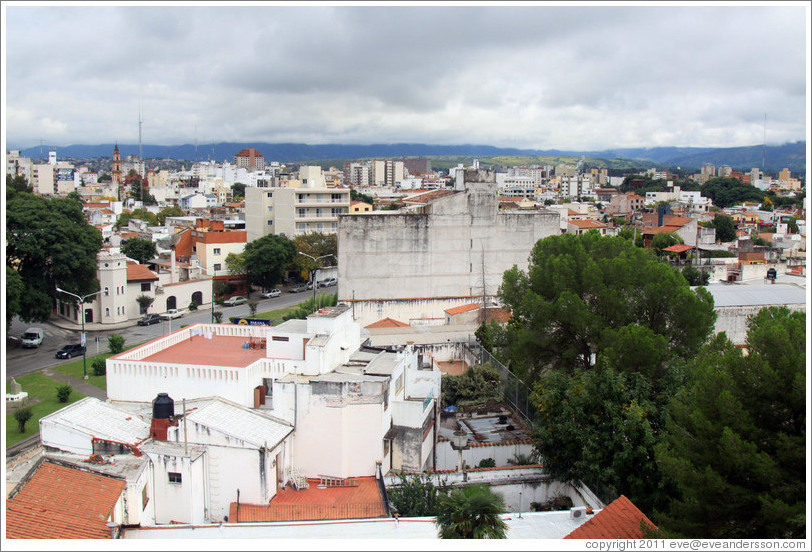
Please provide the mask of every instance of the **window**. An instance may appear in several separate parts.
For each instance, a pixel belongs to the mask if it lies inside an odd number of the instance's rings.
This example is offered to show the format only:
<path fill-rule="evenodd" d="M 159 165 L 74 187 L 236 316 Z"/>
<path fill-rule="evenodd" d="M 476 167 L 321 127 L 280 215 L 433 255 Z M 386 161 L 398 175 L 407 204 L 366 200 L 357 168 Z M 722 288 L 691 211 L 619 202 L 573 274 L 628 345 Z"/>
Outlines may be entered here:
<path fill-rule="evenodd" d="M 289 337 L 285 336 L 272 336 L 272 341 L 287 342 L 289 341 Z"/>
<path fill-rule="evenodd" d="M 214 270 L 216 271 L 221 270 L 221 265 L 220 263 L 216 263 L 215 265 L 214 263 Z"/>
<path fill-rule="evenodd" d="M 182 474 L 178 472 L 168 472 L 168 479 L 169 483 L 173 483 L 180 484 L 182 483 Z"/>
<path fill-rule="evenodd" d="M 273 196 L 273 192 L 268 192 L 267 195 L 268 198 L 272 198 Z"/>
<path fill-rule="evenodd" d="M 110 314 L 110 310 L 109 308 L 105 308 L 105 316 L 109 316 Z"/>
<path fill-rule="evenodd" d="M 149 282 L 144 282 L 142 283 L 141 284 L 141 292 L 150 291 L 151 287 L 151 283 Z"/>
<path fill-rule="evenodd" d="M 213 253 L 215 255 L 220 255 L 221 253 L 221 248 L 214 248 Z"/>
<path fill-rule="evenodd" d="M 104 289 L 104 295 L 107 296 L 109 295 L 109 289 L 110 288 L 106 287 Z"/>
<path fill-rule="evenodd" d="M 271 226 L 272 224 L 273 226 L 273 220 L 268 220 L 267 223 L 267 225 Z"/>

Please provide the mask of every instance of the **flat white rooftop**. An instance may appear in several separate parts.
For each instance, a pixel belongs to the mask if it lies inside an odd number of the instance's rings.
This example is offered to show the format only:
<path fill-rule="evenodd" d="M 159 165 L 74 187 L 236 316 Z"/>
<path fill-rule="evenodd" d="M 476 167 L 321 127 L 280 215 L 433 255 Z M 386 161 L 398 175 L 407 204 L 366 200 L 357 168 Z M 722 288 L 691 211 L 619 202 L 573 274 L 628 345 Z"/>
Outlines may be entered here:
<path fill-rule="evenodd" d="M 207 540 L 230 539 L 345 539 L 353 540 L 368 539 L 388 540 L 386 546 L 377 550 L 399 548 L 389 540 L 398 539 L 438 540 L 438 530 L 433 517 L 396 519 L 389 518 L 375 519 L 264 523 L 229 524 L 205 526 L 195 526 L 177 525 L 148 528 L 127 529 L 122 537 L 126 539 L 203 539 Z M 536 512 L 506 514 L 502 516 L 508 527 L 508 539 L 561 539 L 590 518 L 570 519 L 570 511 Z M 561 542 L 556 542 L 554 548 L 561 548 Z M 339 549 L 344 546 L 337 543 Z M 414 543 L 405 546 L 413 547 Z"/>
<path fill-rule="evenodd" d="M 713 295 L 715 307 L 786 305 L 806 304 L 806 290 L 795 285 L 775 283 L 777 284 L 711 284 L 705 287 Z"/>

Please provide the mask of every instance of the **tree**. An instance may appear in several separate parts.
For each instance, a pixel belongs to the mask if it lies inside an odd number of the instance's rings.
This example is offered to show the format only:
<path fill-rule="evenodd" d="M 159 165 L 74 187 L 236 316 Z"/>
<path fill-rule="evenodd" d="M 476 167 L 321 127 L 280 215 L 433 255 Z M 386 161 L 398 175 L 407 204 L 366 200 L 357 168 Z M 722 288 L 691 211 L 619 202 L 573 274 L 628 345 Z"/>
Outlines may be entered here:
<path fill-rule="evenodd" d="M 722 334 L 705 347 L 690 368 L 690 384 L 672 400 L 664 442 L 656 448 L 656 458 L 663 471 L 676 481 L 679 491 L 667 511 L 658 517 L 658 523 L 666 529 L 687 537 L 712 538 L 803 538 L 806 531 L 804 481 L 806 477 L 806 318 L 805 312 L 791 312 L 785 307 L 768 307 L 752 317 L 748 331 L 746 356 Z"/>
<path fill-rule="evenodd" d="M 387 493 L 398 515 L 402 517 L 414 517 L 435 516 L 439 513 L 440 505 L 440 489 L 434 485 L 430 476 L 419 473 L 408 475 L 402 470 L 399 474 L 400 485 L 387 488 Z"/>
<path fill-rule="evenodd" d="M 145 221 L 149 226 L 156 226 L 160 225 L 158 218 L 155 214 L 148 210 L 143 208 L 138 208 L 130 212 L 123 212 L 119 217 L 114 228 L 119 229 L 127 225 L 131 219 L 137 219 Z"/>
<path fill-rule="evenodd" d="M 253 300 L 247 302 L 248 308 L 249 308 L 250 316 L 255 316 L 257 311 L 258 306 L 258 302 Z"/>
<path fill-rule="evenodd" d="M 285 237 L 269 234 L 246 244 L 244 252 L 246 273 L 250 282 L 260 286 L 264 289 L 270 289 L 282 281 L 286 265 L 291 261 L 296 254 L 296 247 L 292 241 Z"/>
<path fill-rule="evenodd" d="M 442 376 L 441 386 L 444 406 L 479 404 L 492 400 L 497 400 L 501 398 L 502 388 L 498 371 L 491 364 L 484 364 L 479 366 L 472 366 L 463 373 L 455 376 L 446 374 Z"/>
<path fill-rule="evenodd" d="M 214 319 L 215 323 L 220 323 L 222 319 L 223 313 L 222 311 L 214 311 L 213 314 Z"/>
<path fill-rule="evenodd" d="M 158 213 L 156 217 L 157 221 L 160 225 L 164 225 L 167 217 L 182 216 L 186 215 L 185 211 L 177 205 L 172 205 L 172 206 L 161 209 Z"/>
<path fill-rule="evenodd" d="M 130 188 L 129 196 L 137 200 L 142 201 L 144 205 L 153 205 L 157 204 L 156 198 L 148 193 L 148 182 L 146 177 L 142 177 L 133 169 L 131 169 L 124 179 L 124 186 Z"/>
<path fill-rule="evenodd" d="M 236 182 L 231 186 L 232 192 L 232 198 L 235 200 L 240 200 L 245 198 L 245 190 L 247 186 L 246 184 L 240 182 Z"/>
<path fill-rule="evenodd" d="M 69 199 L 76 201 L 81 204 L 84 204 L 84 201 L 80 194 L 75 190 L 73 190 L 66 195 L 66 198 Z"/>
<path fill-rule="evenodd" d="M 684 243 L 682 238 L 674 233 L 662 232 L 655 235 L 652 239 L 650 246 L 658 255 L 662 255 L 662 249 L 678 244 Z"/>
<path fill-rule="evenodd" d="M 33 188 L 29 184 L 27 180 L 24 176 L 19 174 L 14 176 L 7 173 L 6 176 L 6 188 L 21 192 L 26 192 L 33 193 Z"/>
<path fill-rule="evenodd" d="M 708 180 L 701 188 L 701 195 L 709 198 L 713 201 L 714 205 L 722 209 L 735 204 L 747 201 L 762 202 L 765 193 L 752 185 L 743 183 L 739 180 L 735 178 L 723 177 L 716 177 Z"/>
<path fill-rule="evenodd" d="M 318 267 L 334 264 L 337 260 L 337 238 L 335 234 L 326 234 L 319 232 L 309 232 L 309 233 L 298 235 L 293 240 L 297 251 L 311 256 L 317 258 L 327 255 L 334 255 L 320 260 Z M 309 273 L 317 267 L 313 260 L 306 256 L 296 254 L 293 260 L 294 268 L 301 273 Z"/>
<path fill-rule="evenodd" d="M 709 283 L 710 274 L 706 271 L 697 269 L 691 265 L 687 265 L 682 269 L 682 274 L 690 286 L 705 286 Z"/>
<path fill-rule="evenodd" d="M 108 338 L 108 348 L 111 354 L 115 355 L 121 353 L 124 349 L 125 338 L 118 334 L 111 334 Z"/>
<path fill-rule="evenodd" d="M 33 415 L 32 408 L 29 404 L 24 404 L 17 409 L 14 413 L 14 417 L 18 424 L 18 429 L 19 433 L 24 433 L 27 421 L 31 419 Z"/>
<path fill-rule="evenodd" d="M 507 526 L 500 516 L 504 509 L 504 502 L 501 496 L 496 494 L 487 485 L 471 485 L 453 490 L 448 496 L 441 497 L 440 506 L 436 522 L 439 528 L 439 537 L 443 539 L 506 539 Z"/>
<path fill-rule="evenodd" d="M 43 321 L 48 319 L 54 306 L 57 286 L 82 296 L 98 289 L 96 256 L 102 247 L 102 232 L 87 223 L 80 205 L 72 200 L 61 198 L 46 199 L 29 193 L 7 189 L 6 228 L 6 264 L 18 273 L 24 289 L 19 296 L 18 315 L 24 321 Z"/>
<path fill-rule="evenodd" d="M 157 250 L 155 245 L 151 240 L 140 238 L 129 238 L 122 247 L 121 250 L 124 255 L 137 261 L 141 264 L 143 264 L 157 256 Z"/>
<path fill-rule="evenodd" d="M 149 308 L 153 303 L 155 299 L 152 297 L 142 294 L 136 297 L 136 302 L 139 304 L 140 310 L 142 314 L 146 313 Z"/>
<path fill-rule="evenodd" d="M 666 339 L 666 345 L 682 358 L 695 354 L 707 338 L 715 321 L 712 297 L 703 287 L 692 291 L 678 271 L 667 264 L 658 262 L 650 252 L 636 247 L 626 239 L 588 233 L 578 236 L 570 234 L 551 236 L 536 243 L 532 251 L 527 273 L 515 267 L 505 272 L 499 292 L 503 305 L 510 308 L 512 315 L 497 345 L 498 356 L 526 383 L 533 384 L 543 369 L 556 368 L 572 371 L 577 367 L 590 368 L 594 358 L 611 345 L 615 332 L 623 328 L 641 326 Z"/>
<path fill-rule="evenodd" d="M 10 328 L 14 316 L 20 312 L 21 308 L 21 298 L 24 292 L 25 286 L 19 273 L 11 267 L 7 265 L 6 270 L 6 320 L 7 328 Z"/>
<path fill-rule="evenodd" d="M 246 273 L 245 258 L 244 252 L 240 253 L 230 253 L 226 256 L 225 263 L 228 273 L 232 275 L 242 275 Z"/>
<path fill-rule="evenodd" d="M 736 224 L 732 217 L 722 214 L 716 213 L 712 221 L 712 225 L 716 232 L 716 240 L 722 242 L 729 242 L 736 239 Z"/>

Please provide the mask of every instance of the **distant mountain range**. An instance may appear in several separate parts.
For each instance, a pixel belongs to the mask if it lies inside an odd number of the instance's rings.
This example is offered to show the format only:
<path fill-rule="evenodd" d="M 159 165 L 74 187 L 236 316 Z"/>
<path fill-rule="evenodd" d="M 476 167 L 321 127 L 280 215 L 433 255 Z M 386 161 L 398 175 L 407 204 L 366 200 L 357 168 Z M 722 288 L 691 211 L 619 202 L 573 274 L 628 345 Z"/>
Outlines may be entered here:
<path fill-rule="evenodd" d="M 144 158 L 166 158 L 188 160 L 231 160 L 242 149 L 252 147 L 262 153 L 267 161 L 298 163 L 309 161 L 396 157 L 425 157 L 438 156 L 447 157 L 538 156 L 573 157 L 585 156 L 601 159 L 622 159 L 638 161 L 661 167 L 679 167 L 686 170 L 697 170 L 705 163 L 730 166 L 737 170 L 747 171 L 755 167 L 761 168 L 763 157 L 765 169 L 775 172 L 787 167 L 794 173 L 806 173 L 806 141 L 781 145 L 736 147 L 732 148 L 701 148 L 679 147 L 630 148 L 589 151 L 542 150 L 506 148 L 483 145 L 436 145 L 413 143 L 362 145 L 331 144 L 327 145 L 311 145 L 295 143 L 221 143 L 202 145 L 185 144 L 176 146 L 142 145 Z M 111 157 L 115 144 L 73 145 L 55 148 L 59 158 L 88 158 Z M 40 158 L 41 152 L 47 159 L 47 149 L 33 147 L 22 150 L 23 157 Z M 119 144 L 121 156 L 138 155 L 139 145 Z"/>

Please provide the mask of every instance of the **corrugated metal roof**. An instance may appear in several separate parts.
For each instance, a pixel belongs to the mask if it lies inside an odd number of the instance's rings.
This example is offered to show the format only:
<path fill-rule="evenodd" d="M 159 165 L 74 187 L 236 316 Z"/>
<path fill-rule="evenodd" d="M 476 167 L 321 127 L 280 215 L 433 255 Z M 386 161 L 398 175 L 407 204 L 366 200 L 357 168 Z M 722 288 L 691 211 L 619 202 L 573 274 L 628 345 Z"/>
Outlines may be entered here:
<path fill-rule="evenodd" d="M 293 427 L 270 418 L 258 412 L 247 409 L 241 406 L 218 399 L 188 414 L 187 420 L 207 427 L 242 440 L 258 448 L 267 445 L 271 449 L 282 441 L 286 436 L 293 431 Z"/>
<path fill-rule="evenodd" d="M 793 285 L 781 284 L 750 284 L 746 285 L 726 284 L 712 284 L 705 287 L 713 295 L 715 307 L 751 306 L 768 305 L 793 305 L 806 303 L 806 291 L 802 288 Z"/>
<path fill-rule="evenodd" d="M 92 397 L 87 397 L 75 403 L 43 418 L 41 422 L 51 422 L 67 425 L 82 431 L 98 439 L 113 441 L 136 446 L 149 437 L 150 424 L 138 417 L 120 410 Z"/>

